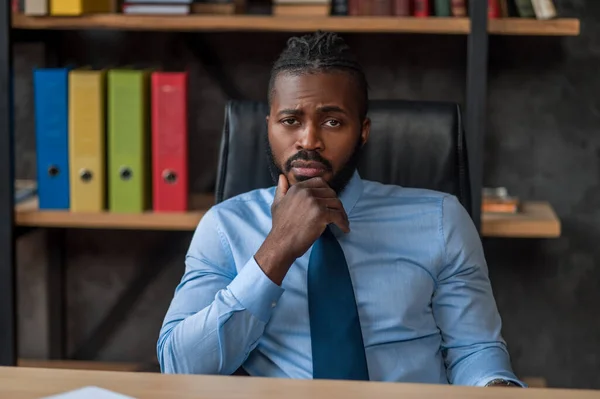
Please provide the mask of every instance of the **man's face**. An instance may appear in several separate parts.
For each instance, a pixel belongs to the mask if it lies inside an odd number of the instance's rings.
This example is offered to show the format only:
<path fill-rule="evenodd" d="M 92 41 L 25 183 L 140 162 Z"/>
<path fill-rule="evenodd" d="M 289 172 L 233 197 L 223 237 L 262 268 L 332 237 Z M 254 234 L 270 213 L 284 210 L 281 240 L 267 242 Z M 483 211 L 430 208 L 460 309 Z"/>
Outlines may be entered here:
<path fill-rule="evenodd" d="M 360 148 L 368 139 L 370 123 L 368 119 L 360 121 L 359 94 L 352 76 L 346 73 L 335 72 L 327 73 L 320 73 L 296 75 L 281 73 L 275 80 L 268 123 L 268 138 L 272 161 L 279 172 L 284 173 L 291 185 L 318 176 L 328 182 L 339 194 L 355 170 Z"/>

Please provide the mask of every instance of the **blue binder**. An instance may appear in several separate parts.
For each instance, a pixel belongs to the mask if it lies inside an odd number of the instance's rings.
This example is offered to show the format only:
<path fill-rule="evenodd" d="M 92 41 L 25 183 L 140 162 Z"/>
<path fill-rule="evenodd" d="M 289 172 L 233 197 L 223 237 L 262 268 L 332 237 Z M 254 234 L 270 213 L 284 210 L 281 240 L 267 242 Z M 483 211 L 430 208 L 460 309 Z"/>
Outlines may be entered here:
<path fill-rule="evenodd" d="M 33 73 L 36 148 L 37 168 L 37 184 L 40 209 L 69 209 L 68 129 L 68 73 L 70 68 L 36 68 Z"/>

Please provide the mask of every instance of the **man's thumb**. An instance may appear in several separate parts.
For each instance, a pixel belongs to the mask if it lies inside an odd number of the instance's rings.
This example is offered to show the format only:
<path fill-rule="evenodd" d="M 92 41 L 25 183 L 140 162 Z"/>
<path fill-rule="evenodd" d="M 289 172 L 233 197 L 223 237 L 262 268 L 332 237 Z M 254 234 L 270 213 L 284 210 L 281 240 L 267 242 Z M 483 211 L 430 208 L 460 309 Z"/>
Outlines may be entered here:
<path fill-rule="evenodd" d="M 276 202 L 280 201 L 287 192 L 289 188 L 289 183 L 285 175 L 281 174 L 279 176 L 278 184 L 276 190 L 274 201 Z"/>

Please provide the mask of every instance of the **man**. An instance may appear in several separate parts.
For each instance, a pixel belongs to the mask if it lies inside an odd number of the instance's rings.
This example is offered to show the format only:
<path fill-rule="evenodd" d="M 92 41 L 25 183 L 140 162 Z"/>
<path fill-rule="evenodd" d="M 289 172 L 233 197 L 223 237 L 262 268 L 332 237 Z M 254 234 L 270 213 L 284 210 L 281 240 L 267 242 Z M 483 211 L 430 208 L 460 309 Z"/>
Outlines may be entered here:
<path fill-rule="evenodd" d="M 269 151 L 277 187 L 251 191 L 215 205 L 200 221 L 186 258 L 186 269 L 164 321 L 157 346 L 159 362 L 164 373 L 232 374 L 239 370 L 253 376 L 373 380 L 471 385 L 523 386 L 511 370 L 509 356 L 500 334 L 501 322 L 492 293 L 480 240 L 468 215 L 455 197 L 434 191 L 391 186 L 362 180 L 356 170 L 359 155 L 370 134 L 370 121 L 367 117 L 367 85 L 364 73 L 344 41 L 335 34 L 321 33 L 292 39 L 273 67 L 269 90 L 270 112 L 267 116 Z"/>

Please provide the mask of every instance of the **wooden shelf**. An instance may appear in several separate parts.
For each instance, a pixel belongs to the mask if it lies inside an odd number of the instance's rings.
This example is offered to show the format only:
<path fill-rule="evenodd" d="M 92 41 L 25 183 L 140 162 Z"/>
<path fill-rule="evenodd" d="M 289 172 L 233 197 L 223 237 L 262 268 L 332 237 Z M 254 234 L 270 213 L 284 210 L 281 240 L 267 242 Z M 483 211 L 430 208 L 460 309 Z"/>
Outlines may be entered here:
<path fill-rule="evenodd" d="M 580 23 L 579 19 L 566 18 L 562 18 L 550 20 L 540 20 L 524 18 L 503 18 L 499 19 L 489 19 L 488 32 L 495 35 L 542 36 L 576 36 L 580 34 Z"/>
<path fill-rule="evenodd" d="M 75 213 L 67 211 L 41 211 L 37 209 L 37 200 L 33 199 L 18 206 L 15 217 L 17 226 L 69 228 L 104 229 L 154 230 L 168 230 L 191 231 L 195 230 L 201 218 L 214 202 L 214 198 L 211 194 L 191 197 L 191 206 L 194 210 L 187 212 L 159 213 L 148 212 L 140 214 L 125 214 L 104 212 L 100 213 Z M 482 214 L 482 235 L 489 237 L 527 237 L 552 238 L 560 236 L 560 222 L 550 205 L 544 202 L 532 202 L 524 204 L 522 213 L 515 215 Z"/>
<path fill-rule="evenodd" d="M 482 214 L 482 227 L 481 232 L 483 236 L 490 237 L 542 238 L 555 238 L 560 236 L 561 232 L 561 225 L 560 221 L 549 203 L 545 202 L 527 202 L 523 204 L 521 212 L 513 215 L 495 214 Z"/>
<path fill-rule="evenodd" d="M 167 31 L 270 31 L 287 32 L 314 31 L 319 29 L 340 32 L 392 32 L 442 34 L 467 34 L 471 28 L 469 18 L 432 18 L 390 17 L 277 17 L 266 15 L 237 15 L 223 16 L 219 15 L 149 16 L 114 14 L 97 14 L 78 17 L 33 17 L 21 15 L 13 15 L 13 27 L 21 29 L 107 29 Z"/>
<path fill-rule="evenodd" d="M 58 210 L 38 210 L 37 199 L 33 199 L 16 206 L 15 223 L 19 226 L 99 229 L 159 230 L 174 230 L 183 231 L 194 230 L 205 213 L 214 202 L 214 195 L 198 195 L 190 198 L 190 206 L 193 210 L 186 212 L 173 212 L 155 213 L 150 211 L 138 214 L 130 213 L 113 213 L 109 212 L 87 213 L 80 213 Z"/>
<path fill-rule="evenodd" d="M 470 20 L 466 18 L 447 18 L 433 17 L 425 18 L 403 17 L 347 17 L 343 16 L 321 17 L 277 17 L 266 15 L 196 15 L 174 16 L 163 15 L 147 16 L 116 14 L 95 14 L 76 17 L 39 17 L 14 14 L 12 24 L 13 28 L 34 30 L 55 29 L 69 30 L 82 29 L 145 30 L 158 31 L 266 31 L 289 32 L 314 31 L 320 29 L 341 32 L 450 34 L 464 35 L 470 33 Z M 559 19 L 544 21 L 533 19 L 506 18 L 489 20 L 489 34 L 506 35 L 559 35 L 570 36 L 579 34 L 580 26 L 578 19 Z"/>

